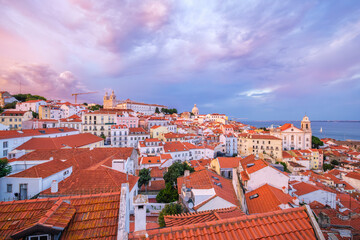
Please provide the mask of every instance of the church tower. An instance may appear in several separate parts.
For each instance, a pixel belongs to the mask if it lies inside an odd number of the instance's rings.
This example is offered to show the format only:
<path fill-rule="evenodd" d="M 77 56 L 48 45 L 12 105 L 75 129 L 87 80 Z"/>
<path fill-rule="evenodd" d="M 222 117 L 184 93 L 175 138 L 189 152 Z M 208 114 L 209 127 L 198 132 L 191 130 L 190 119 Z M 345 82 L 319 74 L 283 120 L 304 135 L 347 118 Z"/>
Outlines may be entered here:
<path fill-rule="evenodd" d="M 308 117 L 305 115 L 302 120 L 301 123 L 301 129 L 305 132 L 309 132 L 313 131 L 311 129 L 311 123 Z"/>
<path fill-rule="evenodd" d="M 107 91 L 104 97 L 103 106 L 104 109 L 112 109 L 116 107 L 116 97 L 114 93 L 114 91 L 112 91 L 112 93 L 109 97 Z"/>

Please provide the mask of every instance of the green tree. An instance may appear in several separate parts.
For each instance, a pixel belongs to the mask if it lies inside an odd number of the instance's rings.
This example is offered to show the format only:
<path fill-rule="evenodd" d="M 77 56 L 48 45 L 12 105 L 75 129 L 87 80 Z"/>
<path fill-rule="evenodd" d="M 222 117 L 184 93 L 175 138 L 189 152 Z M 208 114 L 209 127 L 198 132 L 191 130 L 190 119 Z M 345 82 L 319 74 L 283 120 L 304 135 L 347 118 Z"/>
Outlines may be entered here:
<path fill-rule="evenodd" d="M 33 100 L 42 100 L 46 101 L 47 99 L 45 97 L 37 95 L 27 94 L 17 94 L 12 96 L 18 100 L 18 101 L 23 102 Z"/>
<path fill-rule="evenodd" d="M 280 164 L 284 166 L 284 171 L 287 172 L 288 170 L 286 163 L 282 162 L 276 162 L 276 164 Z"/>
<path fill-rule="evenodd" d="M 179 197 L 177 190 L 169 183 L 167 183 L 165 189 L 163 189 L 158 193 L 156 197 L 156 201 L 159 203 L 169 203 L 177 201 Z"/>
<path fill-rule="evenodd" d="M 84 102 L 83 105 L 88 106 L 88 103 Z"/>
<path fill-rule="evenodd" d="M 323 169 L 326 173 L 327 170 L 331 170 L 335 167 L 333 165 L 329 164 L 325 164 L 327 163 L 323 164 Z"/>
<path fill-rule="evenodd" d="M 140 170 L 139 173 L 138 187 L 141 188 L 142 185 L 144 185 L 147 192 L 147 187 L 151 179 L 150 170 L 146 168 L 144 168 Z"/>
<path fill-rule="evenodd" d="M 33 118 L 38 118 L 39 114 L 33 111 L 32 112 Z"/>
<path fill-rule="evenodd" d="M 177 178 L 183 175 L 185 170 L 190 170 L 190 172 L 194 172 L 195 171 L 194 168 L 193 168 L 186 163 L 184 161 L 183 163 L 175 162 L 170 166 L 164 176 L 164 179 L 166 183 L 170 183 L 172 185 L 176 185 L 177 183 Z"/>
<path fill-rule="evenodd" d="M 331 163 L 333 165 L 339 165 L 339 161 L 335 160 L 332 160 Z"/>
<path fill-rule="evenodd" d="M 3 108 L 0 107 L 0 113 L 2 113 L 4 111 Z"/>
<path fill-rule="evenodd" d="M 171 215 L 173 215 L 183 213 L 183 207 L 179 204 L 175 204 L 171 203 L 171 204 L 165 206 L 160 213 L 158 218 L 158 222 L 161 228 L 166 226 L 164 218 L 164 216 Z"/>
<path fill-rule="evenodd" d="M 156 106 L 155 113 L 160 113 L 158 106 L 157 108 Z"/>
<path fill-rule="evenodd" d="M 11 102 L 13 103 L 9 103 L 4 106 L 4 109 L 15 109 L 16 107 L 16 103 L 18 102 Z"/>
<path fill-rule="evenodd" d="M 98 110 L 102 108 L 103 108 L 103 106 L 98 104 L 97 105 L 89 107 L 88 108 L 89 110 L 94 111 Z"/>
<path fill-rule="evenodd" d="M 312 147 L 315 148 L 319 148 L 319 146 L 323 146 L 324 144 L 318 137 L 314 136 L 312 136 Z"/>
<path fill-rule="evenodd" d="M 104 133 L 101 133 L 100 137 L 104 139 L 105 141 L 106 139 L 106 135 L 105 137 Z"/>
<path fill-rule="evenodd" d="M 0 158 L 0 178 L 5 176 L 11 173 L 11 169 L 12 169 L 10 165 L 8 165 L 8 161 L 7 158 Z"/>

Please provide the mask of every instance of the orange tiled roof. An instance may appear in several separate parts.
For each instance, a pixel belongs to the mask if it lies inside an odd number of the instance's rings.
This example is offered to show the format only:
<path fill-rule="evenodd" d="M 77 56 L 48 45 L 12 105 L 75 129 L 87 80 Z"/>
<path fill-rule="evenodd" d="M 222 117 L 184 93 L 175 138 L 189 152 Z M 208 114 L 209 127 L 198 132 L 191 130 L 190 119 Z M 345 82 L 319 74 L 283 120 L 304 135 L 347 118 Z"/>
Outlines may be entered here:
<path fill-rule="evenodd" d="M 12 161 L 34 160 L 49 160 L 52 156 L 54 160 L 57 159 L 63 160 L 68 159 L 82 153 L 90 151 L 88 150 L 90 149 L 82 148 L 78 148 L 74 149 L 41 149 L 30 152 L 24 155 L 17 159 L 12 159 Z"/>
<path fill-rule="evenodd" d="M 120 193 L 116 193 L 58 198 L 38 199 L 7 202 L 0 202 L 0 239 L 14 239 L 10 237 L 17 233 L 19 238 L 22 231 L 39 224 L 47 228 L 52 228 L 52 231 L 56 231 L 63 230 L 61 239 L 116 239 L 117 233 L 118 217 L 119 213 Z"/>
<path fill-rule="evenodd" d="M 295 193 L 298 197 L 299 196 L 310 193 L 315 191 L 322 190 L 320 187 L 307 183 L 303 182 L 299 182 L 301 183 L 298 183 L 291 186 L 296 190 Z"/>
<path fill-rule="evenodd" d="M 103 141 L 103 139 L 90 133 L 84 133 L 82 134 L 78 134 L 60 137 L 50 138 L 33 138 L 16 148 L 16 149 L 21 150 L 26 150 L 47 149 L 59 149 L 67 147 L 80 147 L 88 145 L 94 143 L 98 142 Z"/>
<path fill-rule="evenodd" d="M 68 168 L 72 166 L 69 163 L 63 162 L 60 160 L 53 160 L 51 161 L 36 165 L 25 170 L 11 175 L 6 176 L 8 177 L 21 178 L 45 178 Z"/>
<path fill-rule="evenodd" d="M 25 137 L 35 136 L 52 134 L 70 132 L 77 131 L 79 130 L 68 128 L 47 128 L 43 129 L 36 129 L 18 130 L 4 130 L 0 131 L 0 139 L 16 138 Z"/>
<path fill-rule="evenodd" d="M 237 168 L 239 165 L 240 160 L 242 160 L 242 158 L 240 157 L 219 157 L 217 158 L 220 166 L 220 168 Z"/>
<path fill-rule="evenodd" d="M 146 237 L 144 232 L 134 232 L 129 235 L 129 239 L 144 239 L 148 240 L 163 239 L 220 239 L 224 240 L 237 239 L 307 239 L 317 239 L 313 229 L 311 220 L 308 215 L 305 207 L 296 208 L 276 211 L 268 213 L 241 216 L 241 217 L 225 219 L 189 225 L 150 230 L 146 231 Z"/>
<path fill-rule="evenodd" d="M 178 192 L 181 193 L 181 187 L 184 182 L 187 188 L 200 189 L 209 189 L 213 188 L 217 196 L 237 206 L 239 203 L 236 196 L 231 180 L 225 178 L 207 169 L 202 170 L 191 173 L 188 177 L 179 177 L 177 180 Z M 221 183 L 221 186 L 216 185 L 215 183 Z"/>
<path fill-rule="evenodd" d="M 180 226 L 199 223 L 208 222 L 221 219 L 232 218 L 240 216 L 245 214 L 237 207 L 233 207 L 229 208 L 219 209 L 213 210 L 196 212 L 192 213 L 186 213 L 174 215 L 170 215 L 164 216 L 166 227 Z"/>
<path fill-rule="evenodd" d="M 351 172 L 347 174 L 344 176 L 355 179 L 360 180 L 360 174 L 356 172 Z"/>
<path fill-rule="evenodd" d="M 245 194 L 247 206 L 249 211 L 249 214 L 260 213 L 268 212 L 281 209 L 278 205 L 292 203 L 293 198 L 290 195 L 286 194 L 281 190 L 277 188 L 271 186 L 266 184 L 252 191 Z M 256 195 L 257 193 L 257 197 L 250 199 L 250 197 Z"/>
<path fill-rule="evenodd" d="M 130 191 L 135 185 L 138 181 L 139 177 L 128 174 L 104 167 L 99 168 L 94 170 L 81 170 L 72 174 L 72 175 L 62 181 L 58 183 L 58 193 L 52 193 L 50 188 L 45 190 L 40 193 L 40 195 L 45 196 L 65 196 L 76 195 L 93 194 L 113 192 L 117 192 L 121 191 L 121 184 L 128 182 Z"/>

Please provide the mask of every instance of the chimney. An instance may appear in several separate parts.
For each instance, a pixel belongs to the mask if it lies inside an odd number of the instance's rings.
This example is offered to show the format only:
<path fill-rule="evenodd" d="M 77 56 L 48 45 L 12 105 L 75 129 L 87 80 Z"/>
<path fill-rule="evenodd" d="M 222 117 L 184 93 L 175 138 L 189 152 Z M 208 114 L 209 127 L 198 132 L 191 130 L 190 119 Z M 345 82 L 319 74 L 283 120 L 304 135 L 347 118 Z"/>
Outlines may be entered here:
<path fill-rule="evenodd" d="M 184 177 L 186 177 L 190 175 L 190 170 L 185 170 L 184 173 Z"/>
<path fill-rule="evenodd" d="M 53 160 L 55 158 L 51 157 L 50 156 L 49 160 Z"/>
<path fill-rule="evenodd" d="M 148 202 L 148 197 L 149 196 L 140 194 L 135 197 L 134 198 L 134 204 L 133 204 L 135 209 L 134 213 L 135 217 L 135 230 L 133 231 L 141 231 L 146 230 L 146 206 Z"/>
<path fill-rule="evenodd" d="M 58 184 L 57 180 L 53 180 L 51 184 L 51 193 L 57 193 L 58 191 Z"/>

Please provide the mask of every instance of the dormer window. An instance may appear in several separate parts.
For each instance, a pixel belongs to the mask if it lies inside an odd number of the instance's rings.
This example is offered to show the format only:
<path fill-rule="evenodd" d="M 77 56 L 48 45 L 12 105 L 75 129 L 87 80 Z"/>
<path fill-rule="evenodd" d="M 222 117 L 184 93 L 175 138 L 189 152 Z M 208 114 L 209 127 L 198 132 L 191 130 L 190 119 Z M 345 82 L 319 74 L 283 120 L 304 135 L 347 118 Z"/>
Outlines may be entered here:
<path fill-rule="evenodd" d="M 50 235 L 46 234 L 43 234 L 39 235 L 35 235 L 27 237 L 27 240 L 49 240 L 51 239 Z"/>

